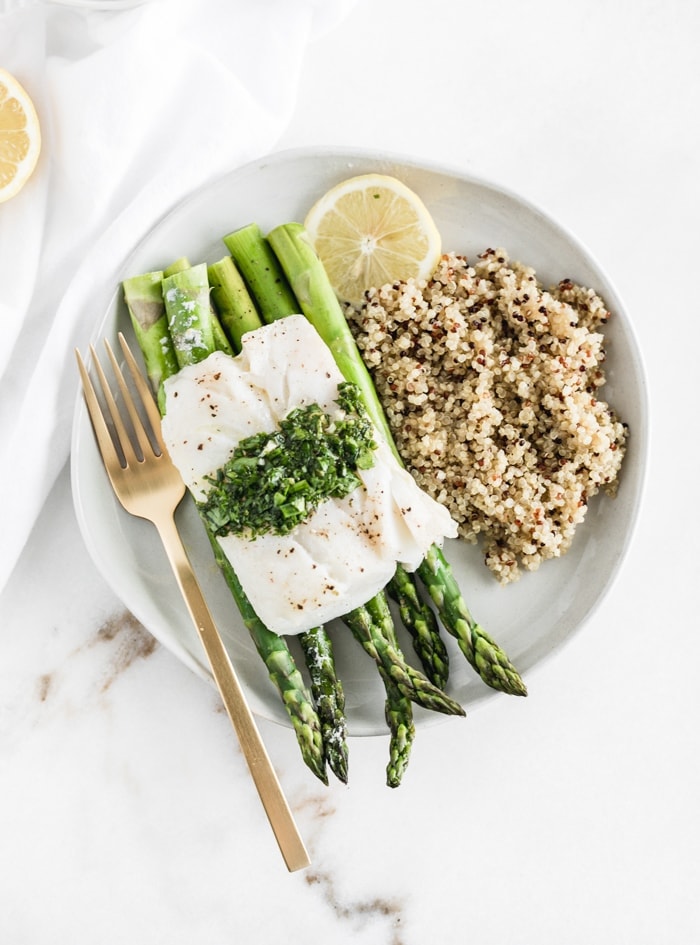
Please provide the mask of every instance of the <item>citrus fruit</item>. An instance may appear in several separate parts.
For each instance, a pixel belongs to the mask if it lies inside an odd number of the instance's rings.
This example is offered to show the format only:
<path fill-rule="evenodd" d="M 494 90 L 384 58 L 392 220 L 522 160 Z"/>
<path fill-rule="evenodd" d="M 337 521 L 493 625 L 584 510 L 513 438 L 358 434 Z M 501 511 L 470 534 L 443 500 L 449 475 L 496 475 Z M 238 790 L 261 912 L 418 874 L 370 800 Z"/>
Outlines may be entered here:
<path fill-rule="evenodd" d="M 0 202 L 6 201 L 20 191 L 34 170 L 41 147 L 41 135 L 37 114 L 29 95 L 15 78 L 5 70 L 0 68 Z"/>
<path fill-rule="evenodd" d="M 410 188 L 394 177 L 378 174 L 367 174 L 347 179 L 334 186 L 317 201 L 308 213 L 304 225 L 311 243 L 322 262 L 335 291 L 341 300 L 359 304 L 368 288 L 381 286 L 389 282 L 428 278 L 436 268 L 441 252 L 441 238 L 429 212 L 422 201 Z"/>

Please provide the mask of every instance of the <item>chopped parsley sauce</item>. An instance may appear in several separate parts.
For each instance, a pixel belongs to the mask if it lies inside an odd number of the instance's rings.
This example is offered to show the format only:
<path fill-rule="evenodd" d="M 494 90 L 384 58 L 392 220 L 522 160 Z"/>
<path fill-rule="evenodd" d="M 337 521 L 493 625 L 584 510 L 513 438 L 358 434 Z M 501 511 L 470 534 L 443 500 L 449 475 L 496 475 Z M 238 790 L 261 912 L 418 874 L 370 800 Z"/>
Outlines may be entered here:
<path fill-rule="evenodd" d="M 374 463 L 373 451 L 377 446 L 371 421 L 362 403 L 359 390 L 354 383 L 342 382 L 338 387 L 338 413 L 335 417 L 325 413 L 317 403 L 293 409 L 274 432 L 255 434 L 240 441 L 227 463 L 207 480 L 212 486 L 199 507 L 212 531 L 219 537 L 230 534 L 253 538 L 268 533 L 284 535 L 306 520 L 326 500 L 345 497 L 362 484 L 356 470 L 370 469 Z"/>

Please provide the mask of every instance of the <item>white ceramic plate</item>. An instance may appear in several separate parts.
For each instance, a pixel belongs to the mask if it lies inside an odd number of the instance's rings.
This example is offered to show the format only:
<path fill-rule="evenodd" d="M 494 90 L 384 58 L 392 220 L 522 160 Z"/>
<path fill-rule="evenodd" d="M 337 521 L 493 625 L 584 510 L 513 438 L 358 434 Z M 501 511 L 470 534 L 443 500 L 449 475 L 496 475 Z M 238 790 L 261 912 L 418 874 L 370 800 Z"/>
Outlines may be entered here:
<path fill-rule="evenodd" d="M 335 149 L 283 152 L 245 166 L 198 191 L 156 225 L 117 270 L 104 273 L 104 316 L 95 326 L 94 339 L 114 339 L 119 329 L 131 337 L 128 317 L 119 291 L 122 278 L 164 267 L 180 256 L 209 263 L 227 254 L 221 236 L 254 220 L 266 231 L 283 222 L 302 221 L 313 201 L 339 180 L 371 170 L 396 176 L 422 196 L 441 231 L 444 248 L 465 253 L 472 258 L 489 246 L 503 246 L 512 257 L 534 266 L 545 285 L 567 277 L 598 290 L 614 314 L 607 328 L 607 384 L 602 394 L 630 426 L 631 435 L 617 498 L 596 497 L 569 553 L 503 589 L 483 565 L 478 547 L 454 541 L 445 549 L 474 615 L 503 646 L 528 683 L 531 671 L 585 623 L 610 587 L 630 542 L 641 496 L 647 452 L 647 397 L 643 368 L 632 325 L 612 284 L 587 250 L 563 228 L 536 207 L 501 188 L 447 169 L 428 167 L 399 157 Z M 82 533 L 95 563 L 116 594 L 157 639 L 196 672 L 208 678 L 207 665 L 152 526 L 122 512 L 108 484 L 81 397 L 76 404 L 72 449 L 72 474 L 75 505 Z M 285 724 L 289 723 L 211 556 L 210 548 L 191 503 L 185 500 L 179 512 L 179 524 L 210 605 L 256 714 Z M 339 670 L 345 686 L 350 732 L 355 735 L 384 734 L 383 691 L 373 664 L 341 624 L 332 628 Z M 471 670 L 450 637 L 451 666 L 450 693 L 468 708 L 495 694 Z M 417 724 L 443 717 L 417 710 Z M 413 658 L 410 642 L 404 638 L 406 655 Z"/>

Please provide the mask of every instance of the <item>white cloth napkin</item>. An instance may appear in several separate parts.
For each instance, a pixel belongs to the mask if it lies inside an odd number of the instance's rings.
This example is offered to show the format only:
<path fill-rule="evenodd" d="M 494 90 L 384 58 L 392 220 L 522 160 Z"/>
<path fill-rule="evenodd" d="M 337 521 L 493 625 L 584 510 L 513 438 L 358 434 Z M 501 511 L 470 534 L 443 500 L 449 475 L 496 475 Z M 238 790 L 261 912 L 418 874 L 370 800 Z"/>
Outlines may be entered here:
<path fill-rule="evenodd" d="M 77 378 L 73 347 L 84 349 L 100 313 L 90 313 L 91 323 L 83 323 L 97 280 L 126 255 L 151 225 L 191 190 L 226 171 L 273 150 L 294 109 L 303 57 L 309 42 L 338 24 L 356 0 L 152 0 L 140 6 L 119 12 L 97 12 L 37 2 L 0 15 L 0 62 L 21 81 L 36 103 L 43 131 L 43 150 L 37 170 L 20 194 L 0 208 L 0 592 L 6 583 L 57 476 L 67 460 Z"/>

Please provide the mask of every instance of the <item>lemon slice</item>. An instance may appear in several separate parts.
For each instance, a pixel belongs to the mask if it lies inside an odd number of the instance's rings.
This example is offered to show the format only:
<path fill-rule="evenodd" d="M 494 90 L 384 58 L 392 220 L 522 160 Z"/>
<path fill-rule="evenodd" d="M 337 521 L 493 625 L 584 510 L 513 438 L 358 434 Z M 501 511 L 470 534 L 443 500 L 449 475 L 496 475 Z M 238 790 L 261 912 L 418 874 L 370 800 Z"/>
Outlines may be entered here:
<path fill-rule="evenodd" d="M 41 147 L 41 138 L 39 122 L 35 108 L 28 94 L 16 79 L 4 69 L 0 69 L 0 202 L 8 200 L 19 192 L 31 175 L 36 165 Z"/>
<path fill-rule="evenodd" d="M 317 201 L 308 213 L 304 225 L 311 243 L 322 262 L 335 291 L 341 300 L 357 304 L 361 302 L 366 290 L 390 282 L 428 278 L 436 268 L 441 252 L 441 238 L 429 212 L 416 194 L 396 178 L 379 174 L 367 174 L 348 179 L 336 185 Z"/>

